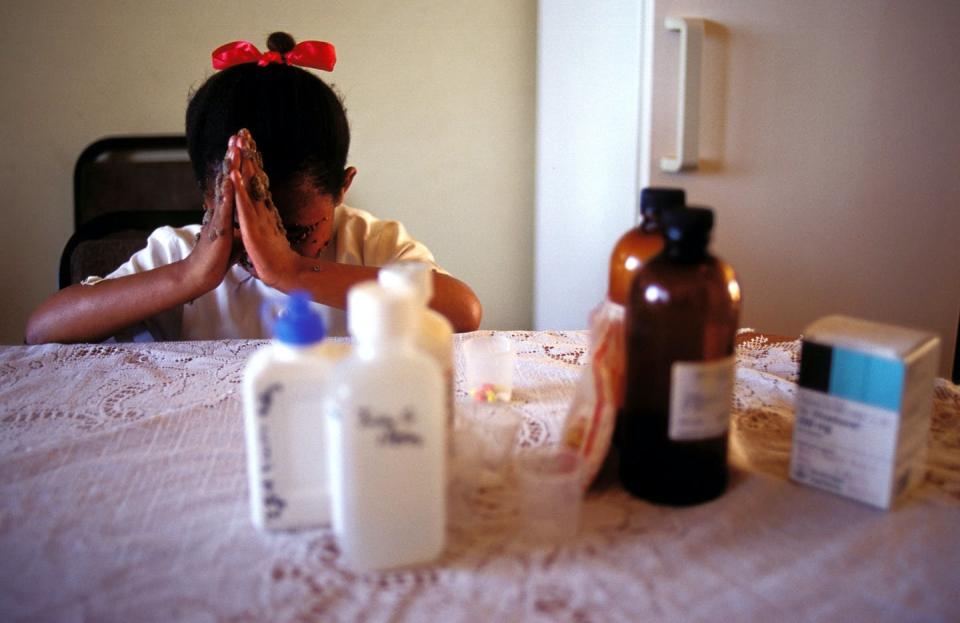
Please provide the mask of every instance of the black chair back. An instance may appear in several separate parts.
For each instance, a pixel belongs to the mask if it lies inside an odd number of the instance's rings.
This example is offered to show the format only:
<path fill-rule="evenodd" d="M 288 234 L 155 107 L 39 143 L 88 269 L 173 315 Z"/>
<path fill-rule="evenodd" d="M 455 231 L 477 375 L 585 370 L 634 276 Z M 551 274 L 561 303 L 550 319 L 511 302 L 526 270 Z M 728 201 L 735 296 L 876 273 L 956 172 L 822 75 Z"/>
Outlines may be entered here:
<path fill-rule="evenodd" d="M 59 282 L 61 289 L 91 275 L 105 276 L 144 246 L 150 232 L 163 225 L 179 226 L 199 222 L 202 217 L 202 197 L 187 154 L 185 136 L 178 135 L 160 136 L 120 136 L 101 139 L 88 146 L 79 156 L 74 169 L 74 232 L 61 254 Z"/>

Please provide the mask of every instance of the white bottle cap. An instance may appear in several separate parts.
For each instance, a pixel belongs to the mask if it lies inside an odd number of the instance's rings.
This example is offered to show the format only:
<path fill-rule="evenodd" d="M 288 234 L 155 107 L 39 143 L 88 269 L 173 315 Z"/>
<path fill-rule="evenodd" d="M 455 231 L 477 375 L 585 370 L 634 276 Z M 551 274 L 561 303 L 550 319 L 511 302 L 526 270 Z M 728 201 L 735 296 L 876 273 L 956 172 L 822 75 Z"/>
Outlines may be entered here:
<path fill-rule="evenodd" d="M 417 302 L 423 305 L 428 304 L 433 295 L 433 276 L 429 266 L 425 262 L 407 260 L 390 263 L 380 269 L 378 277 L 379 281 L 383 286 L 392 290 L 399 289 L 410 290 Z"/>
<path fill-rule="evenodd" d="M 388 289 L 373 280 L 355 285 L 348 293 L 348 327 L 350 334 L 360 343 L 372 343 L 405 335 L 413 335 L 416 329 L 420 311 L 412 293 L 406 289 L 400 290 Z"/>

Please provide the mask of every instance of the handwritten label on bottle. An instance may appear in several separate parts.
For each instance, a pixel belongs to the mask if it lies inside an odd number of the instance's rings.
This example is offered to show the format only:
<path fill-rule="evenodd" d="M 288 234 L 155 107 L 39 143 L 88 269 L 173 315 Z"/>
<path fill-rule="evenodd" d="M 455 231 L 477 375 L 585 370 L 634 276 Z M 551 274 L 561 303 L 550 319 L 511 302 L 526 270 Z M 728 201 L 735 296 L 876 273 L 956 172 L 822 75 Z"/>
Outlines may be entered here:
<path fill-rule="evenodd" d="M 675 441 L 689 441 L 707 439 L 722 435 L 728 429 L 734 380 L 735 356 L 722 359 L 702 362 L 674 362 L 671 372 L 669 438 Z"/>
<path fill-rule="evenodd" d="M 380 445 L 400 446 L 405 445 L 422 445 L 423 441 L 422 437 L 411 429 L 416 425 L 416 415 L 412 408 L 406 408 L 397 416 L 386 413 L 382 414 L 374 414 L 372 410 L 366 407 L 360 407 L 358 411 L 358 420 L 361 427 L 371 429 L 380 433 L 377 440 Z"/>
<path fill-rule="evenodd" d="M 283 398 L 283 386 L 279 383 L 272 383 L 257 394 L 257 415 L 260 420 L 258 430 L 261 453 L 261 468 L 263 503 L 267 520 L 275 520 L 280 518 L 289 503 L 275 491 L 273 476 L 273 468 L 271 436 L 270 428 L 272 420 L 268 418 L 272 410 Z"/>

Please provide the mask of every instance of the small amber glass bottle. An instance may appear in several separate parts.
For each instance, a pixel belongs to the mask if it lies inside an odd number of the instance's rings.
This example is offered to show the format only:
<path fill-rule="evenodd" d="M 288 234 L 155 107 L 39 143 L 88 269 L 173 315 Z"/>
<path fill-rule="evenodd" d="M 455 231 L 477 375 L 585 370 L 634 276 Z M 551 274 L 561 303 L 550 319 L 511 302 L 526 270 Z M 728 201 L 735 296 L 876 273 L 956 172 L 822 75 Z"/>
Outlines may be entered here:
<path fill-rule="evenodd" d="M 621 305 L 626 305 L 632 279 L 643 264 L 662 250 L 663 240 L 660 230 L 660 217 L 663 210 L 685 206 L 685 193 L 681 188 L 651 187 L 641 190 L 639 222 L 638 226 L 628 231 L 618 240 L 611 255 L 609 271 L 608 299 Z"/>
<path fill-rule="evenodd" d="M 664 250 L 637 273 L 632 285 L 626 311 L 627 370 L 625 399 L 619 422 L 618 439 L 621 481 L 632 494 L 657 503 L 680 505 L 695 504 L 721 495 L 727 485 L 727 431 L 732 400 L 735 338 L 741 301 L 740 290 L 732 267 L 707 252 L 713 221 L 712 210 L 692 207 L 663 213 Z"/>

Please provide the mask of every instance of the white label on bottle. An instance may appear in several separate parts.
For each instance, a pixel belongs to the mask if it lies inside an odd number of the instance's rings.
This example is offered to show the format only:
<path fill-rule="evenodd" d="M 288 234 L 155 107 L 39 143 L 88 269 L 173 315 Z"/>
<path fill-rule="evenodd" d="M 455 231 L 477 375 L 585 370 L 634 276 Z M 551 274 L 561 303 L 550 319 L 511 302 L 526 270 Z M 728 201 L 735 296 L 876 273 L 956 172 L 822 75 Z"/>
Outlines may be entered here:
<path fill-rule="evenodd" d="M 734 380 L 735 356 L 722 359 L 700 362 L 676 362 L 672 365 L 671 377 L 669 428 L 669 439 L 676 441 L 688 441 L 712 438 L 722 434 L 728 429 Z"/>

